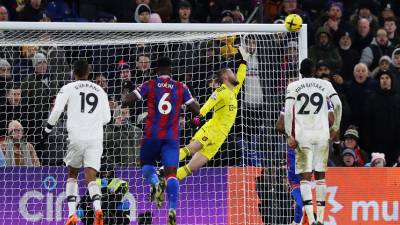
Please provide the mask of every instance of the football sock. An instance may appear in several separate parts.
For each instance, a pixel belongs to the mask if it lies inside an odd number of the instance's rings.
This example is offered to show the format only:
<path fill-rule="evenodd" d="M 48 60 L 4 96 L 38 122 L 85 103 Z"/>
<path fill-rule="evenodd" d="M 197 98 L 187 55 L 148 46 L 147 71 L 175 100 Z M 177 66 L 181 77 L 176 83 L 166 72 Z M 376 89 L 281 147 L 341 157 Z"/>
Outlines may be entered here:
<path fill-rule="evenodd" d="M 179 154 L 179 161 L 181 161 L 187 157 L 189 154 L 190 156 L 190 151 L 188 147 L 189 146 L 184 146 L 186 147 L 181 148 Z"/>
<path fill-rule="evenodd" d="M 100 209 L 101 211 L 101 193 L 100 188 L 96 182 L 97 181 L 91 181 L 88 185 L 88 189 L 90 197 L 93 203 L 93 208 L 94 206 L 95 211 Z"/>
<path fill-rule="evenodd" d="M 311 185 L 309 181 L 305 180 L 301 180 L 300 185 L 301 194 L 303 201 L 303 205 L 308 218 L 310 224 L 314 223 L 315 221 L 313 210 L 312 197 Z"/>
<path fill-rule="evenodd" d="M 302 212 L 303 205 L 302 198 L 301 194 L 300 189 L 299 187 L 295 188 L 294 188 L 291 193 L 292 196 L 295 201 L 296 205 L 295 203 L 294 221 L 296 223 L 300 223 L 302 218 L 303 210 Z"/>
<path fill-rule="evenodd" d="M 68 209 L 69 211 L 68 216 L 75 214 L 76 210 L 77 199 L 78 193 L 78 187 L 77 180 L 74 178 L 69 178 L 67 179 L 66 188 L 66 193 L 68 204 Z"/>
<path fill-rule="evenodd" d="M 142 171 L 143 175 L 150 184 L 154 186 L 157 185 L 158 185 L 159 181 L 158 175 L 157 175 L 155 167 L 151 165 L 145 165 L 142 167 Z"/>
<path fill-rule="evenodd" d="M 326 186 L 325 179 L 321 179 L 316 181 L 316 195 L 317 221 L 319 222 L 323 222 L 324 217 L 325 203 L 326 191 L 327 187 Z"/>
<path fill-rule="evenodd" d="M 176 177 L 169 177 L 167 181 L 166 192 L 167 190 L 169 205 L 169 209 L 176 209 L 178 199 L 179 187 L 179 183 Z"/>
<path fill-rule="evenodd" d="M 185 178 L 191 174 L 192 172 L 190 168 L 189 169 L 188 165 L 186 165 L 184 166 L 179 168 L 177 172 L 177 179 L 180 180 L 181 180 Z"/>

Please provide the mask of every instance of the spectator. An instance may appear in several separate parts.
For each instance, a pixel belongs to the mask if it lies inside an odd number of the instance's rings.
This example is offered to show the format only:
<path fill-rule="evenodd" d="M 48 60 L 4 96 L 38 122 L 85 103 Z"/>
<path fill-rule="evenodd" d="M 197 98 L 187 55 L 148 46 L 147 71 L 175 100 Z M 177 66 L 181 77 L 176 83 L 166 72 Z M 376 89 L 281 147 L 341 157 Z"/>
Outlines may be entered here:
<path fill-rule="evenodd" d="M 362 2 L 361 2 L 358 7 L 358 9 L 355 14 L 352 15 L 350 19 L 350 23 L 355 27 L 358 23 L 360 19 L 366 19 L 369 21 L 370 25 L 370 27 L 373 33 L 379 28 L 379 24 L 378 19 L 375 15 L 372 14 L 371 10 L 373 10 L 374 6 L 372 2 L 367 0 Z"/>
<path fill-rule="evenodd" d="M 390 66 L 391 62 L 391 58 L 389 56 L 385 55 L 380 58 L 378 67 L 377 67 L 371 72 L 371 76 L 372 78 L 376 78 L 376 75 L 381 71 L 389 71 Z M 394 81 L 396 81 L 396 79 L 394 76 Z"/>
<path fill-rule="evenodd" d="M 150 16 L 149 23 L 162 23 L 161 17 L 156 13 L 152 13 Z"/>
<path fill-rule="evenodd" d="M 9 21 L 9 14 L 7 8 L 3 6 L 0 6 L 0 21 Z"/>
<path fill-rule="evenodd" d="M 22 96 L 21 97 L 22 92 L 20 88 L 17 84 L 9 83 L 5 89 L 7 90 L 6 98 L 5 102 L 0 105 L 0 137 L 5 137 L 7 132 L 7 123 L 12 120 L 16 120 L 20 121 L 26 128 L 27 117 L 26 119 L 27 106 L 21 104 Z"/>
<path fill-rule="evenodd" d="M 131 73 L 129 64 L 125 63 L 121 63 L 123 64 L 119 64 L 117 68 L 119 72 L 119 77 L 115 80 L 113 86 L 112 84 L 113 91 L 114 96 L 115 94 L 115 99 L 120 102 L 122 96 L 134 90 L 135 85 L 132 81 Z"/>
<path fill-rule="evenodd" d="M 135 11 L 135 21 L 138 23 L 149 23 L 151 12 L 150 7 L 148 5 L 144 4 L 139 4 L 141 5 L 138 5 Z"/>
<path fill-rule="evenodd" d="M 373 39 L 373 33 L 370 28 L 370 22 L 366 19 L 360 19 L 357 24 L 357 31 L 354 43 L 354 46 L 357 51 L 360 52 L 366 47 L 370 45 L 370 44 Z"/>
<path fill-rule="evenodd" d="M 42 53 L 36 53 L 32 59 L 32 64 L 34 68 L 35 74 L 39 74 L 43 76 L 48 76 L 47 72 L 48 66 L 48 64 L 46 56 Z"/>
<path fill-rule="evenodd" d="M 337 48 L 331 43 L 331 35 L 324 27 L 320 27 L 317 31 L 315 35 L 315 44 L 309 48 L 309 56 L 312 61 L 316 64 L 319 60 L 324 60 L 329 66 L 333 71 L 339 71 L 342 65 L 342 60 L 339 53 Z"/>
<path fill-rule="evenodd" d="M 113 110 L 115 110 L 118 105 L 118 103 L 116 97 L 109 88 L 108 83 L 106 76 L 101 73 L 96 73 L 94 76 L 95 83 L 101 87 L 108 95 L 111 112 L 113 112 Z"/>
<path fill-rule="evenodd" d="M 20 21 L 26 21 L 39 22 L 42 18 L 43 20 L 44 16 L 42 6 L 42 0 L 30 0 L 29 3 L 30 4 L 25 4 L 25 5 L 21 11 L 19 12 L 18 19 Z"/>
<path fill-rule="evenodd" d="M 367 153 L 363 150 L 362 150 L 358 144 L 359 137 L 359 133 L 356 126 L 352 125 L 350 125 L 346 130 L 344 134 L 344 140 L 342 143 L 338 144 L 333 144 L 333 149 L 334 147 L 335 152 L 339 152 L 343 149 L 350 149 L 355 152 L 354 153 L 355 162 L 357 166 L 363 166 L 368 162 L 369 158 Z"/>
<path fill-rule="evenodd" d="M 383 27 L 387 33 L 389 41 L 393 44 L 392 45 L 397 47 L 398 44 L 400 44 L 400 37 L 397 30 L 396 19 L 393 17 L 389 17 L 391 18 L 386 18 L 384 21 L 384 25 Z"/>
<path fill-rule="evenodd" d="M 304 24 L 309 24 L 307 25 L 311 26 L 311 24 L 306 13 L 301 10 L 300 9 L 297 0 L 283 0 L 281 4 L 281 9 L 278 14 L 275 20 L 282 20 L 284 21 L 286 17 L 287 16 L 291 14 L 297 14 L 301 16 Z"/>
<path fill-rule="evenodd" d="M 221 23 L 234 23 L 234 16 L 232 12 L 233 11 L 228 10 L 224 10 L 221 14 Z"/>
<path fill-rule="evenodd" d="M 47 73 L 47 61 L 45 57 L 42 53 L 36 53 L 32 60 L 34 68 L 34 74 L 26 77 L 21 86 L 23 99 L 23 103 L 27 106 L 27 114 L 28 122 L 27 131 L 28 141 L 36 144 L 39 140 L 41 134 L 42 120 L 47 119 L 50 107 L 51 97 L 56 95 L 57 87 L 57 82 L 52 80 L 50 76 Z M 36 148 L 37 151 L 42 150 Z M 40 152 L 37 153 L 40 155 Z"/>
<path fill-rule="evenodd" d="M 398 94 L 400 94 L 400 48 L 396 48 L 393 52 L 392 55 L 390 68 L 389 69 L 392 75 L 393 75 L 393 79 L 395 80 L 395 89 Z"/>
<path fill-rule="evenodd" d="M 391 6 L 391 4 L 387 4 L 385 8 L 381 11 L 381 16 L 380 21 L 382 25 L 386 19 L 390 18 L 394 18 L 395 16 L 395 14 Z"/>
<path fill-rule="evenodd" d="M 32 64 L 32 60 L 34 56 L 38 51 L 38 47 L 34 46 L 22 46 L 21 49 L 21 55 L 19 61 L 15 66 L 14 64 L 12 75 L 13 73 L 13 80 L 16 82 L 20 82 L 26 79 L 27 76 L 34 73 L 34 68 Z"/>
<path fill-rule="evenodd" d="M 353 77 L 352 73 L 353 75 L 354 66 L 358 63 L 360 58 L 360 53 L 359 55 L 358 51 L 353 48 L 353 41 L 354 37 L 352 36 L 350 32 L 344 31 L 343 30 L 339 36 L 339 53 L 341 57 L 343 64 L 341 68 L 339 73 L 345 81 L 350 81 Z"/>
<path fill-rule="evenodd" d="M 130 119 L 130 113 L 128 108 L 118 107 L 114 112 L 114 123 L 107 125 L 105 132 L 105 136 L 104 140 L 105 144 L 105 154 L 108 164 L 115 166 L 132 166 L 139 167 L 140 165 L 139 157 L 140 145 L 140 141 L 142 138 L 142 131 L 137 127 L 131 124 Z"/>
<path fill-rule="evenodd" d="M 25 140 L 24 135 L 24 130 L 21 124 L 18 121 L 14 120 L 9 123 L 8 128 L 7 136 L 5 140 L 0 143 L 0 148 L 3 152 L 5 157 L 7 166 L 40 166 L 40 163 L 35 151 L 33 145 Z"/>
<path fill-rule="evenodd" d="M 341 165 L 339 166 L 346 167 L 357 167 L 356 158 L 356 156 L 353 150 L 354 149 L 346 148 L 348 149 L 344 149 L 341 154 L 342 158 L 341 159 Z"/>
<path fill-rule="evenodd" d="M 173 22 L 178 23 L 197 23 L 197 21 L 192 18 L 192 6 L 189 1 L 183 0 L 179 3 L 178 12 L 178 16 L 176 20 Z"/>
<path fill-rule="evenodd" d="M 368 76 L 369 72 L 368 67 L 362 63 L 358 63 L 354 68 L 354 73 L 353 71 L 354 78 L 345 84 L 345 95 L 347 99 L 350 106 L 351 112 L 351 119 L 352 123 L 358 127 L 360 127 L 361 137 L 360 141 L 361 145 L 364 144 L 364 135 L 363 131 L 364 127 L 363 127 L 365 123 L 363 119 L 364 117 L 365 107 L 368 97 L 376 91 L 378 86 L 377 82 L 373 79 Z"/>
<path fill-rule="evenodd" d="M 376 34 L 375 38 L 373 40 L 370 45 L 363 50 L 361 55 L 360 62 L 366 64 L 369 68 L 371 70 L 375 69 L 378 65 L 379 59 L 384 55 L 388 55 L 388 56 L 392 55 L 394 48 L 391 43 L 388 39 L 387 32 L 383 29 L 379 29 Z"/>
<path fill-rule="evenodd" d="M 328 76 L 330 77 L 329 80 L 332 84 L 335 89 L 338 93 L 343 93 L 344 85 L 344 81 L 341 75 L 334 72 L 331 72 L 331 70 L 329 67 L 329 65 L 322 60 L 321 60 L 317 63 L 316 72 L 316 77 L 320 78 Z"/>
<path fill-rule="evenodd" d="M 172 0 L 152 0 L 150 4 L 151 9 L 160 16 L 162 22 L 170 22 L 172 18 L 171 17 L 173 13 L 173 7 L 171 1 Z"/>
<path fill-rule="evenodd" d="M 135 73 L 133 77 L 135 78 L 135 84 L 140 84 L 147 80 L 151 78 L 152 74 L 151 65 L 151 60 L 149 55 L 145 54 L 139 54 L 136 60 L 136 68 L 134 72 Z"/>
<path fill-rule="evenodd" d="M 242 23 L 246 22 L 243 20 L 245 19 L 243 14 L 240 9 L 239 5 L 238 4 L 235 8 L 231 9 L 232 13 L 234 17 L 234 23 Z"/>
<path fill-rule="evenodd" d="M 12 78 L 10 72 L 11 65 L 10 64 L 7 60 L 3 59 L 0 59 L 0 103 L 4 103 L 5 101 L 6 89 L 6 85 L 11 82 L 12 82 Z"/>
<path fill-rule="evenodd" d="M 370 163 L 366 166 L 375 167 L 385 167 L 387 164 L 385 158 L 385 154 L 383 153 L 379 153 L 375 152 L 371 154 L 372 158 Z"/>
<path fill-rule="evenodd" d="M 109 90 L 108 89 L 107 79 L 106 76 L 101 73 L 95 73 L 94 77 L 95 83 L 101 87 L 107 94 Z"/>
<path fill-rule="evenodd" d="M 391 165 L 396 162 L 398 157 L 400 154 L 400 140 L 398 135 L 400 134 L 400 96 L 393 90 L 394 84 L 391 72 L 381 72 L 376 76 L 379 81 L 380 87 L 375 94 L 371 96 L 367 102 L 365 113 L 365 117 L 368 122 L 365 130 L 367 145 L 367 151 L 371 153 L 375 151 L 379 151 L 385 154 L 388 165 Z"/>
<path fill-rule="evenodd" d="M 345 30 L 347 31 L 351 31 L 354 29 L 353 28 L 349 23 L 342 19 L 343 8 L 343 4 L 340 2 L 333 2 L 330 7 L 325 17 L 323 17 L 322 24 L 322 25 L 332 36 L 335 43 L 339 41 L 340 36 Z"/>

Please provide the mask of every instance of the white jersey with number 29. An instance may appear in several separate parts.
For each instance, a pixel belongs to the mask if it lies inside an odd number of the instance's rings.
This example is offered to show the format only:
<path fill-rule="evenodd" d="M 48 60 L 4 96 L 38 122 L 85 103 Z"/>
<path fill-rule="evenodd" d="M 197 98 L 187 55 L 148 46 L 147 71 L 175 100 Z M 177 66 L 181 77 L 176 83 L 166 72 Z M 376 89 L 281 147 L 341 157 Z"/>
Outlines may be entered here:
<path fill-rule="evenodd" d="M 96 84 L 86 80 L 82 80 L 80 81 L 76 81 L 63 86 L 57 95 L 54 107 L 48 120 L 49 124 L 54 126 L 67 105 L 67 127 L 69 138 L 72 140 L 103 140 L 103 126 L 109 122 L 111 118 L 111 114 L 107 95 L 103 89 Z"/>
<path fill-rule="evenodd" d="M 285 131 L 288 136 L 293 136 L 300 143 L 315 143 L 324 142 L 330 139 L 327 103 L 328 99 L 332 102 L 335 116 L 335 121 L 332 127 L 338 130 L 341 118 L 341 102 L 335 90 L 330 82 L 321 79 L 311 78 L 303 78 L 288 85 L 285 100 Z"/>

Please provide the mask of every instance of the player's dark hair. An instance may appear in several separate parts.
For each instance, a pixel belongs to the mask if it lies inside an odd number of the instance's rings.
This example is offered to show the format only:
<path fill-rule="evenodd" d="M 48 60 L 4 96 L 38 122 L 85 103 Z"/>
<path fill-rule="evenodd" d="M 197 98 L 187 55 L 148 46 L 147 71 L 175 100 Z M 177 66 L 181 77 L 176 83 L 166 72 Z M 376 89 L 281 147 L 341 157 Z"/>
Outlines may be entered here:
<path fill-rule="evenodd" d="M 79 60 L 75 61 L 73 71 L 74 75 L 79 78 L 84 78 L 89 72 L 89 65 L 87 61 L 83 59 L 77 59 Z"/>
<path fill-rule="evenodd" d="M 171 66 L 171 62 L 170 58 L 166 56 L 161 56 L 163 57 L 159 57 L 157 60 L 156 67 L 160 69 L 163 68 L 170 68 Z"/>
<path fill-rule="evenodd" d="M 315 70 L 315 65 L 311 59 L 307 58 L 306 58 L 301 62 L 300 69 L 300 73 L 303 77 L 310 78 L 308 77 L 313 77 L 313 74 Z"/>
<path fill-rule="evenodd" d="M 163 56 L 158 58 L 156 63 L 157 73 L 160 75 L 165 75 L 163 74 L 169 75 L 171 70 L 171 60 L 170 58 L 166 56 Z"/>
<path fill-rule="evenodd" d="M 217 72 L 217 74 L 215 80 L 220 84 L 224 83 L 223 82 L 223 78 L 222 78 L 223 76 L 229 68 L 223 68 L 221 69 Z"/>

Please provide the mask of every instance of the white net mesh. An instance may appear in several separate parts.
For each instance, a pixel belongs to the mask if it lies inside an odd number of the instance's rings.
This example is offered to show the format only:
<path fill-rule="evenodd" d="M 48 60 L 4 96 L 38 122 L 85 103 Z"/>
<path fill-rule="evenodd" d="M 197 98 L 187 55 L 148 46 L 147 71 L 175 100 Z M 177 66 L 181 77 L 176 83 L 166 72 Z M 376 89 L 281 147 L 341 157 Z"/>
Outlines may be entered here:
<path fill-rule="evenodd" d="M 0 208 L 0 224 L 64 224 L 68 212 L 65 197 L 66 170 L 62 163 L 67 148 L 66 115 L 62 116 L 46 142 L 41 141 L 41 131 L 51 109 L 54 98 L 60 87 L 72 80 L 71 65 L 78 58 L 85 58 L 92 66 L 93 80 L 105 89 L 109 96 L 113 119 L 105 129 L 103 161 L 109 171 L 114 168 L 115 176 L 129 182 L 129 193 L 124 196 L 112 195 L 102 201 L 106 210 L 106 224 L 124 224 L 123 217 L 133 224 L 149 224 L 149 214 L 152 214 L 152 224 L 166 224 L 166 209 L 156 209 L 148 200 L 149 185 L 142 178 L 138 159 L 144 119 L 146 115 L 144 102 L 138 102 L 131 109 L 121 108 L 121 94 L 132 91 L 134 87 L 155 76 L 153 68 L 154 61 L 160 56 L 167 54 L 173 61 L 173 78 L 185 82 L 202 106 L 216 87 L 213 77 L 223 67 L 237 68 L 237 47 L 244 36 L 250 37 L 247 46 L 253 54 L 249 62 L 245 84 L 239 96 L 239 109 L 236 122 L 225 142 L 215 157 L 202 169 L 180 182 L 181 186 L 177 215 L 179 224 L 288 224 L 292 221 L 292 204 L 286 178 L 286 147 L 283 139 L 275 130 L 275 123 L 282 105 L 285 88 L 289 79 L 298 77 L 298 49 L 299 39 L 297 34 L 280 32 L 229 33 L 207 32 L 105 32 L 77 31 L 44 31 L 4 30 L 0 37 L 0 64 L 1 89 L 0 132 L 2 139 L 0 146 L 6 166 L 1 168 L 0 198 L 3 204 Z M 190 124 L 190 115 L 183 113 L 181 121 L 181 145 L 187 144 L 195 131 Z M 79 178 L 81 208 L 85 210 L 85 187 L 82 173 Z M 19 121 L 20 125 L 14 122 L 9 126 L 11 120 Z"/>

